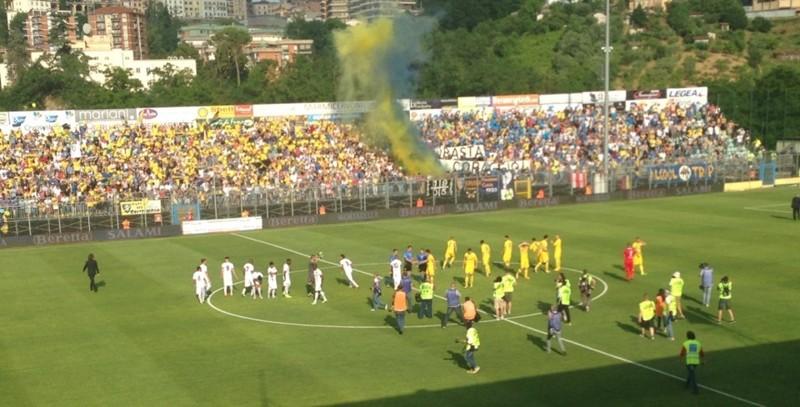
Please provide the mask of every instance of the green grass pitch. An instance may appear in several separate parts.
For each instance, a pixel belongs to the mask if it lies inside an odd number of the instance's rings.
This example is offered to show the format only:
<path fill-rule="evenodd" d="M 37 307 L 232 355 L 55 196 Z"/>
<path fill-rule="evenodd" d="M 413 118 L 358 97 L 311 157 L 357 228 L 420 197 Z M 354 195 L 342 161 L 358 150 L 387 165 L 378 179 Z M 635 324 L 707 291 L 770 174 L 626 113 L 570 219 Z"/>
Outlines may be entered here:
<path fill-rule="evenodd" d="M 748 401 L 771 406 L 800 404 L 800 327 L 797 323 L 800 280 L 800 221 L 792 223 L 788 202 L 797 189 L 786 188 L 734 193 L 347 224 L 231 234 L 0 250 L 2 307 L 0 314 L 0 406 L 86 406 L 359 405 L 398 406 L 433 405 L 495 406 L 652 405 L 736 406 Z M 579 344 L 567 343 L 567 357 L 542 351 L 545 319 L 539 314 L 496 323 L 487 316 L 478 324 L 482 345 L 476 357 L 482 369 L 478 375 L 465 375 L 461 346 L 453 341 L 464 336 L 463 326 L 438 327 L 438 321 L 408 317 L 410 328 L 403 337 L 390 328 L 392 313 L 369 310 L 369 276 L 355 274 L 363 288 L 353 291 L 338 281 L 343 273 L 325 263 L 328 303 L 312 306 L 304 293 L 306 258 L 263 242 L 305 253 L 323 251 L 326 261 L 337 261 L 339 252 L 349 255 L 358 270 L 386 274 L 389 250 L 411 245 L 432 248 L 440 262 L 448 235 L 456 236 L 461 254 L 484 238 L 492 245 L 494 260 L 498 261 L 504 233 L 516 241 L 560 233 L 564 242 L 564 266 L 574 269 L 587 268 L 607 284 L 607 292 L 595 301 L 589 314 L 573 307 L 574 326 L 565 327 L 564 337 Z M 191 274 L 200 257 L 207 257 L 215 290 L 221 286 L 219 263 L 229 255 L 240 273 L 244 261 L 252 257 L 262 272 L 270 259 L 280 265 L 287 256 L 294 260 L 294 299 L 256 300 L 214 294 L 211 302 L 226 314 L 194 300 Z M 642 293 L 654 294 L 676 269 L 684 274 L 688 321 L 677 321 L 675 343 L 659 335 L 654 342 L 638 337 L 634 320 Z M 737 324 L 715 325 L 716 301 L 709 310 L 699 304 L 698 263 L 705 261 L 715 266 L 715 280 L 728 274 L 733 282 Z M 707 363 L 698 370 L 699 383 L 709 387 L 693 397 L 673 375 L 682 378 L 685 372 L 677 353 L 688 329 L 695 331 L 707 350 Z M 553 274 L 538 274 L 519 285 L 514 300 L 514 316 L 535 313 L 554 300 Z M 624 283 L 619 267 L 624 244 L 638 235 L 644 238 L 646 275 Z M 91 293 L 80 270 L 88 252 L 96 253 L 101 268 L 99 293 Z M 483 302 L 490 297 L 489 280 L 478 274 L 475 288 L 460 291 Z M 437 273 L 437 294 L 441 295 L 452 278 L 463 276 L 456 267 Z M 335 325 L 339 328 L 272 324 L 264 320 L 306 325 Z M 434 301 L 434 314 L 444 310 L 443 300 Z M 565 271 L 575 287 L 578 273 Z"/>

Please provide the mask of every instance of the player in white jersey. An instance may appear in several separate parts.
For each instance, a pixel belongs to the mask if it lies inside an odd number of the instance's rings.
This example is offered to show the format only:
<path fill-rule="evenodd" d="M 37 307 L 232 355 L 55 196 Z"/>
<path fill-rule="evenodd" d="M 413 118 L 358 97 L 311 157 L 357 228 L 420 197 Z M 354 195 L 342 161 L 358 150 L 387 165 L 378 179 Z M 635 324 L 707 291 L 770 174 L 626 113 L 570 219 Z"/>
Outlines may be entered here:
<path fill-rule="evenodd" d="M 291 259 L 287 259 L 283 266 L 283 296 L 287 298 L 292 298 L 289 294 L 289 290 L 291 286 Z"/>
<path fill-rule="evenodd" d="M 313 272 L 314 286 L 314 300 L 311 305 L 316 305 L 318 300 L 321 296 L 323 304 L 328 301 L 323 290 L 322 289 L 323 278 L 323 274 L 321 270 L 317 267 Z"/>
<path fill-rule="evenodd" d="M 402 277 L 402 268 L 403 264 L 401 260 L 397 256 L 393 256 L 390 262 L 391 273 L 393 285 L 393 288 L 396 289 L 400 286 Z"/>
<path fill-rule="evenodd" d="M 252 293 L 254 283 L 253 280 L 253 276 L 254 268 L 252 258 L 243 266 L 244 274 L 244 287 L 242 291 L 242 296 L 248 295 Z"/>
<path fill-rule="evenodd" d="M 268 293 L 268 298 L 276 298 L 277 286 L 278 286 L 277 281 L 277 277 L 278 271 L 273 262 L 269 262 L 269 265 L 267 269 Z"/>
<path fill-rule="evenodd" d="M 253 271 L 253 278 L 254 288 L 252 294 L 253 299 L 259 298 L 263 299 L 261 288 L 263 280 L 264 274 L 259 271 Z"/>
<path fill-rule="evenodd" d="M 235 268 L 232 262 L 230 262 L 229 257 L 226 256 L 223 263 L 221 265 L 221 275 L 223 282 L 223 288 L 224 296 L 233 296 L 233 287 L 235 271 Z"/>
<path fill-rule="evenodd" d="M 193 274 L 192 279 L 195 284 L 195 288 L 196 296 L 199 302 L 203 304 L 206 298 L 206 294 L 207 288 L 210 283 L 207 276 L 202 270 L 200 266 L 198 266 Z"/>
<path fill-rule="evenodd" d="M 341 266 L 345 274 L 351 288 L 359 288 L 359 285 L 355 281 L 353 277 L 353 266 L 351 261 L 344 255 L 346 254 L 341 254 L 341 259 L 339 263 Z"/>
<path fill-rule="evenodd" d="M 205 275 L 207 282 L 206 291 L 206 295 L 209 295 L 208 294 L 211 289 L 211 281 L 208 273 L 207 260 L 206 258 L 202 258 L 199 265 L 200 269 L 201 272 Z"/>

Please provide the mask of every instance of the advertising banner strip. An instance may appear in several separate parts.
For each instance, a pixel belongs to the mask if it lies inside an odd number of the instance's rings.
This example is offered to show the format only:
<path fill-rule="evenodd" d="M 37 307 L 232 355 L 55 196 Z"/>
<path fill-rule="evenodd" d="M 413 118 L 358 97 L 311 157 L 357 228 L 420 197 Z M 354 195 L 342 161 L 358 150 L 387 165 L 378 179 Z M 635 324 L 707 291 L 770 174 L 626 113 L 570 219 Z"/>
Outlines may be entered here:
<path fill-rule="evenodd" d="M 161 201 L 157 200 L 146 200 L 130 201 L 120 202 L 120 211 L 121 215 L 125 216 L 161 213 Z"/>
<path fill-rule="evenodd" d="M 262 217 L 242 217 L 236 218 L 209 220 L 189 221 L 181 222 L 183 235 L 190 235 L 211 233 L 224 232 L 232 232 L 254 230 L 258 230 L 262 229 Z"/>

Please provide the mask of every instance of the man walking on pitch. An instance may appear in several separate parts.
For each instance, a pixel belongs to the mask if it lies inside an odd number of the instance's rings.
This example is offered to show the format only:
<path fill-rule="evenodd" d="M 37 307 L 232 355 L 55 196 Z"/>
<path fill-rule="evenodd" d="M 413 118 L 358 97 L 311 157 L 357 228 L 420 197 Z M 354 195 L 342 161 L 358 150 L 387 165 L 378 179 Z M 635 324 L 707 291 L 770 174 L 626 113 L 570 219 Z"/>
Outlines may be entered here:
<path fill-rule="evenodd" d="M 202 271 L 199 265 L 193 274 L 192 279 L 195 284 L 196 296 L 200 304 L 204 303 L 206 298 L 206 294 L 207 288 L 209 284 L 208 278 L 206 274 L 202 272 Z"/>
<path fill-rule="evenodd" d="M 503 245 L 503 253 L 502 257 L 504 265 L 506 270 L 510 270 L 513 252 L 513 243 L 509 236 L 510 235 L 505 235 L 505 239 Z"/>
<path fill-rule="evenodd" d="M 631 281 L 634 277 L 634 264 L 635 250 L 630 243 L 626 247 L 623 252 L 623 260 L 624 268 L 626 275 L 626 280 Z"/>
<path fill-rule="evenodd" d="M 432 306 L 434 294 L 433 290 L 433 286 L 427 279 L 422 283 L 421 283 L 419 288 L 420 294 L 420 301 L 418 315 L 420 319 L 424 316 L 431 319 L 433 315 Z"/>
<path fill-rule="evenodd" d="M 709 307 L 711 299 L 711 295 L 713 287 L 713 268 L 709 264 L 705 263 L 701 263 L 699 267 L 700 267 L 700 278 L 701 282 L 700 286 L 703 292 L 703 304 L 707 307 Z"/>
<path fill-rule="evenodd" d="M 340 265 L 345 274 L 347 280 L 350 288 L 359 288 L 359 285 L 355 281 L 353 277 L 353 268 L 351 260 L 344 255 L 346 254 L 340 254 Z"/>
<path fill-rule="evenodd" d="M 643 296 L 643 301 L 639 305 L 639 314 L 638 319 L 641 329 L 640 337 L 645 337 L 648 332 L 651 340 L 654 340 L 654 329 L 653 322 L 655 315 L 655 303 L 649 299 L 647 292 Z"/>
<path fill-rule="evenodd" d="M 452 282 L 450 287 L 446 293 L 445 297 L 447 304 L 447 310 L 443 318 L 442 324 L 442 328 L 446 327 L 449 321 L 451 313 L 455 313 L 459 320 L 459 321 L 463 321 L 463 316 L 461 304 L 461 293 L 457 290 L 456 283 Z"/>
<path fill-rule="evenodd" d="M 697 340 L 693 331 L 687 331 L 687 340 L 683 343 L 680 355 L 680 357 L 684 359 L 687 370 L 687 378 L 684 386 L 688 389 L 691 387 L 694 394 L 698 394 L 698 387 L 696 377 L 696 368 L 703 362 L 704 356 L 701 343 Z"/>
<path fill-rule="evenodd" d="M 513 294 L 517 281 L 511 270 L 507 270 L 505 274 L 502 279 L 503 286 L 504 292 L 503 300 L 505 301 L 505 315 L 511 315 L 512 307 L 512 300 Z"/>
<path fill-rule="evenodd" d="M 314 300 L 311 305 L 316 305 L 320 297 L 322 298 L 322 302 L 325 303 L 328 301 L 322 287 L 323 283 L 323 273 L 318 266 L 313 272 L 314 284 Z"/>
<path fill-rule="evenodd" d="M 553 249 L 554 258 L 555 266 L 555 271 L 560 273 L 561 269 L 562 247 L 562 241 L 559 235 L 555 235 L 552 243 Z"/>
<path fill-rule="evenodd" d="M 471 248 L 468 248 L 464 256 L 463 264 L 465 276 L 464 281 L 464 288 L 469 288 L 473 287 L 474 283 L 474 278 L 475 270 L 477 267 L 478 262 L 478 258 L 476 254 L 472 252 Z"/>
<path fill-rule="evenodd" d="M 475 360 L 475 353 L 478 349 L 480 345 L 480 340 L 478 332 L 472 321 L 465 322 L 466 329 L 467 328 L 465 341 L 462 341 L 466 344 L 465 353 L 465 359 L 468 367 L 467 374 L 474 374 L 478 373 L 480 369 Z"/>
<path fill-rule="evenodd" d="M 307 296 L 309 297 L 313 296 L 314 292 L 314 271 L 318 268 L 317 263 L 318 263 L 318 259 L 317 255 L 309 255 L 309 262 L 307 276 L 306 288 L 307 292 Z"/>
<path fill-rule="evenodd" d="M 233 263 L 232 263 L 227 255 L 221 265 L 221 277 L 223 281 L 223 288 L 224 296 L 233 296 L 233 286 L 235 270 Z"/>
<path fill-rule="evenodd" d="M 502 281 L 502 277 L 498 276 L 494 281 L 493 286 L 493 299 L 496 319 L 501 319 L 501 320 L 505 318 L 505 302 L 503 298 L 505 294 L 505 290 L 504 285 Z"/>
<path fill-rule="evenodd" d="M 283 287 L 283 296 L 286 298 L 292 298 L 289 292 L 291 285 L 291 259 L 287 258 L 283 266 L 283 279 L 282 283 Z"/>
<path fill-rule="evenodd" d="M 568 281 L 564 279 L 564 281 L 558 283 L 558 308 L 564 317 L 564 322 L 571 326 L 571 316 L 569 311 L 571 302 L 571 287 Z"/>
<path fill-rule="evenodd" d="M 374 274 L 373 282 L 372 287 L 372 307 L 371 311 L 375 311 L 377 309 L 383 309 L 387 310 L 388 306 L 383 303 L 381 299 L 382 293 L 382 278 L 378 274 Z"/>
<path fill-rule="evenodd" d="M 791 202 L 791 206 L 793 214 L 793 220 L 797 221 L 800 217 L 800 193 L 793 198 Z"/>
<path fill-rule="evenodd" d="M 669 282 L 670 289 L 669 290 L 675 299 L 677 310 L 677 314 L 676 318 L 685 319 L 683 311 L 682 302 L 682 294 L 684 286 L 684 282 L 679 271 L 675 271 L 672 276 Z"/>
<path fill-rule="evenodd" d="M 480 248 L 482 257 L 481 258 L 484 271 L 485 274 L 488 278 L 491 274 L 491 249 L 489 245 L 484 240 L 480 240 Z"/>
<path fill-rule="evenodd" d="M 554 304 L 550 308 L 548 312 L 548 320 L 546 348 L 547 353 L 551 353 L 551 339 L 555 336 L 558 346 L 564 356 L 566 353 L 561 334 L 562 326 L 562 316 L 559 311 L 558 306 Z"/>
<path fill-rule="evenodd" d="M 582 275 L 579 280 L 579 290 L 581 294 L 581 305 L 587 313 L 590 311 L 591 297 L 596 284 L 595 279 L 590 275 L 586 269 L 584 269 Z"/>
<path fill-rule="evenodd" d="M 730 303 L 732 296 L 732 283 L 729 279 L 728 276 L 724 276 L 721 281 L 718 285 L 719 299 L 718 311 L 718 315 L 717 324 L 722 322 L 723 311 L 727 309 L 730 319 L 730 324 L 735 322 L 734 312 L 732 307 Z"/>
<path fill-rule="evenodd" d="M 254 271 L 253 260 L 250 258 L 248 262 L 244 264 L 243 269 L 243 283 L 242 296 L 248 295 L 252 293 L 254 282 L 253 275 Z"/>
<path fill-rule="evenodd" d="M 95 259 L 93 254 L 89 254 L 86 262 L 83 268 L 83 272 L 86 272 L 88 277 L 90 280 L 90 285 L 89 287 L 90 291 L 98 292 L 98 288 L 95 282 L 95 276 L 100 273 L 98 264 Z"/>
<path fill-rule="evenodd" d="M 404 331 L 405 323 L 405 315 L 408 310 L 407 297 L 404 291 L 399 287 L 397 287 L 394 292 L 392 304 L 392 309 L 395 314 L 396 321 L 397 325 L 397 329 L 400 335 L 403 335 Z"/>

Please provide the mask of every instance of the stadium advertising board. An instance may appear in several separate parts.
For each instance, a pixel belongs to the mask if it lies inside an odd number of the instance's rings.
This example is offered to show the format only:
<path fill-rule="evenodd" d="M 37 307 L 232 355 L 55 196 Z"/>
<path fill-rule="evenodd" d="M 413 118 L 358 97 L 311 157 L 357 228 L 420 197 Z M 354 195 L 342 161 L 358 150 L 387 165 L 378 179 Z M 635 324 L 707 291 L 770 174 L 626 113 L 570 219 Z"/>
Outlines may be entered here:
<path fill-rule="evenodd" d="M 300 216 L 272 217 L 264 220 L 264 228 L 279 228 L 297 226 L 301 226 L 314 225 L 319 223 L 319 215 L 302 215 Z"/>
<path fill-rule="evenodd" d="M 539 101 L 540 105 L 575 106 L 580 106 L 583 102 L 583 93 L 566 93 L 564 94 L 555 94 L 539 95 Z"/>
<path fill-rule="evenodd" d="M 603 91 L 595 91 L 591 92 L 582 92 L 582 100 L 583 104 L 591 104 L 604 103 L 605 99 L 605 95 Z M 609 91 L 609 102 L 625 102 L 628 93 L 624 90 L 615 90 L 613 91 Z"/>
<path fill-rule="evenodd" d="M 413 121 L 423 120 L 431 116 L 436 117 L 441 115 L 442 111 L 441 109 L 425 109 L 421 110 L 409 110 L 409 118 Z"/>
<path fill-rule="evenodd" d="M 338 223 L 373 220 L 381 218 L 379 211 L 375 210 L 370 210 L 366 211 L 349 212 L 335 213 L 335 222 Z"/>
<path fill-rule="evenodd" d="M 276 104 L 271 104 L 253 105 L 253 117 L 300 116 L 318 115 L 323 116 L 348 115 L 363 114 L 373 109 L 374 101 L 355 101 L 353 102 L 334 102 L 312 103 Z"/>
<path fill-rule="evenodd" d="M 491 202 L 460 203 L 455 205 L 454 212 L 457 213 L 467 213 L 487 211 L 493 211 L 499 209 L 499 202 L 495 201 Z"/>
<path fill-rule="evenodd" d="M 439 205 L 437 206 L 430 206 L 419 208 L 414 207 L 408 208 L 400 208 L 398 211 L 398 216 L 401 217 L 431 216 L 436 215 L 441 215 L 446 213 L 446 207 L 443 205 Z"/>
<path fill-rule="evenodd" d="M 181 228 L 178 226 L 151 226 L 153 227 L 136 228 L 125 230 L 120 229 L 97 231 L 93 232 L 94 240 L 106 240 L 110 241 L 160 237 L 176 236 L 181 234 Z"/>
<path fill-rule="evenodd" d="M 164 124 L 171 123 L 185 123 L 192 122 L 197 118 L 197 114 L 199 107 L 170 107 L 166 108 L 143 108 L 137 109 L 137 117 L 144 123 Z"/>
<path fill-rule="evenodd" d="M 643 100 L 662 99 L 666 99 L 666 89 L 654 89 L 650 90 L 637 90 L 627 91 L 627 100 Z"/>
<path fill-rule="evenodd" d="M 713 180 L 715 176 L 715 169 L 713 164 L 700 163 L 698 164 L 676 165 L 660 165 L 647 167 L 648 178 L 652 185 L 660 185 L 665 184 L 697 182 L 709 180 Z"/>
<path fill-rule="evenodd" d="M 561 203 L 560 197 L 548 197 L 550 198 L 534 199 L 521 199 L 517 200 L 517 208 L 529 208 L 542 207 L 553 206 L 557 205 Z"/>
<path fill-rule="evenodd" d="M 76 123 L 75 116 L 75 112 L 71 110 L 65 111 L 31 111 L 9 112 L 7 118 L 12 128 L 19 129 L 25 131 L 33 131 L 35 130 L 45 132 L 49 131 L 53 127 L 67 125 L 74 127 Z"/>
<path fill-rule="evenodd" d="M 521 94 L 519 95 L 498 95 L 492 97 L 492 105 L 496 108 L 533 108 L 539 105 L 539 94 Z"/>
<path fill-rule="evenodd" d="M 497 176 L 483 176 L 481 177 L 469 177 L 463 179 L 463 185 L 459 185 L 461 189 L 465 192 L 467 199 L 475 199 L 477 198 L 489 200 L 497 200 L 500 196 L 500 178 Z"/>
<path fill-rule="evenodd" d="M 92 123 L 96 122 L 115 123 L 119 123 L 128 121 L 132 122 L 137 120 L 137 110 L 132 108 L 125 109 L 109 109 L 87 110 L 79 110 L 75 111 L 76 121 L 80 123 Z"/>
<path fill-rule="evenodd" d="M 459 110 L 469 110 L 491 106 L 492 102 L 492 98 L 488 96 L 481 97 L 459 97 L 457 100 L 457 106 Z"/>
<path fill-rule="evenodd" d="M 667 91 L 666 98 L 671 101 L 689 103 L 698 103 L 705 104 L 708 100 L 708 87 L 690 87 L 688 88 L 668 88 Z"/>
<path fill-rule="evenodd" d="M 88 232 L 79 232 L 63 233 L 43 235 L 36 235 L 32 236 L 32 241 L 33 245 L 37 246 L 59 244 L 87 242 L 93 240 L 93 234 L 87 231 Z"/>
<path fill-rule="evenodd" d="M 191 221 L 183 221 L 181 224 L 183 235 L 190 235 L 211 233 L 224 232 L 232 232 L 254 230 L 258 230 L 262 229 L 262 217 L 241 217 L 239 218 L 234 218 L 207 220 Z"/>
<path fill-rule="evenodd" d="M 454 194 L 455 182 L 450 178 L 445 178 L 441 179 L 431 179 L 427 180 L 426 191 L 427 191 L 426 195 L 430 197 L 442 197 L 451 196 Z"/>
<path fill-rule="evenodd" d="M 211 106 L 199 107 L 197 110 L 197 119 L 203 120 L 212 119 L 245 119 L 253 117 L 253 105 L 223 105 L 221 106 Z"/>
<path fill-rule="evenodd" d="M 161 213 L 161 200 L 154 200 L 144 199 L 142 200 L 120 202 L 120 211 L 121 215 L 125 216 L 149 214 Z"/>

